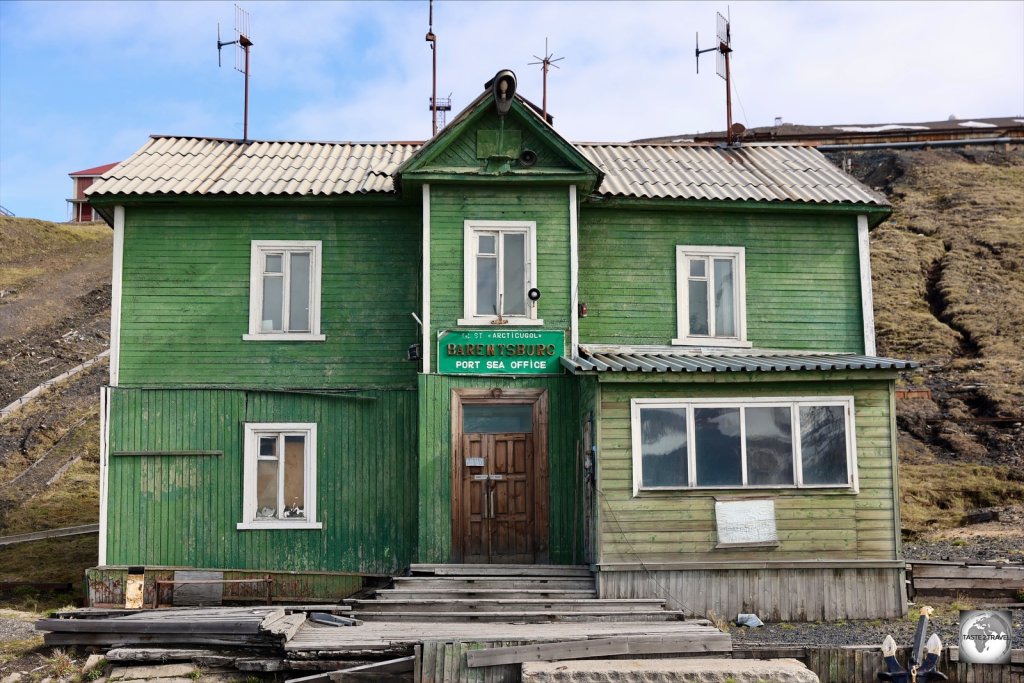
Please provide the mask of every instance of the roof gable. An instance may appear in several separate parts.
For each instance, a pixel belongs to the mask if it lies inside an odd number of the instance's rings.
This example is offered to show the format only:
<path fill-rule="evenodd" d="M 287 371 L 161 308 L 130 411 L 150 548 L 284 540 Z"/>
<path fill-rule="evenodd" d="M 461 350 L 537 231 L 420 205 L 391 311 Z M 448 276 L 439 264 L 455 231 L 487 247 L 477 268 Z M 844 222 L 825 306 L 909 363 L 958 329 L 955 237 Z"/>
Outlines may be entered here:
<path fill-rule="evenodd" d="M 516 96 L 508 113 L 503 118 L 497 114 L 489 92 L 485 92 L 457 116 L 449 126 L 422 147 L 398 169 L 397 175 L 404 179 L 428 179 L 470 177 L 476 179 L 506 177 L 536 180 L 551 179 L 580 182 L 590 188 L 599 184 L 602 172 L 574 146 L 563 138 L 541 119 L 521 97 Z"/>

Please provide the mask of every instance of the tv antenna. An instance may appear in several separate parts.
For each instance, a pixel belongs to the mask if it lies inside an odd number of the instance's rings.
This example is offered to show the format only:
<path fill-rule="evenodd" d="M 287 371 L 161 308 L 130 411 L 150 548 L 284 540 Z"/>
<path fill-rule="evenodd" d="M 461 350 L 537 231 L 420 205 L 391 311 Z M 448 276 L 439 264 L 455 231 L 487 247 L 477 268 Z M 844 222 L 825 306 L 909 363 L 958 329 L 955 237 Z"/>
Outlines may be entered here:
<path fill-rule="evenodd" d="M 555 62 L 562 61 L 564 57 L 553 58 L 553 53 L 549 53 L 548 48 L 548 39 L 545 37 L 545 45 L 544 58 L 534 55 L 534 58 L 540 61 L 528 63 L 531 65 L 542 65 L 543 79 L 543 91 L 542 108 L 544 120 L 547 121 L 547 80 L 550 67 L 560 68 Z"/>
<path fill-rule="evenodd" d="M 726 110 L 727 118 L 726 137 L 728 146 L 733 144 L 735 131 L 733 129 L 731 105 L 731 78 L 730 73 L 731 33 L 730 18 L 723 17 L 721 13 L 717 13 L 717 36 L 718 46 L 701 50 L 699 46 L 699 34 L 695 35 L 697 39 L 695 51 L 697 66 L 697 71 L 699 75 L 699 58 L 701 54 L 713 51 L 717 52 L 716 72 L 726 83 Z"/>
<path fill-rule="evenodd" d="M 438 127 L 438 112 L 441 112 L 440 118 L 442 127 L 446 124 L 446 112 L 451 111 L 451 93 L 447 98 L 437 99 L 437 38 L 432 29 L 433 17 L 433 0 L 430 0 L 429 5 L 428 31 L 425 37 L 426 42 L 429 42 L 432 55 L 432 94 L 430 98 L 430 109 L 432 113 L 432 137 L 437 135 Z"/>
<path fill-rule="evenodd" d="M 237 5 L 234 5 L 235 13 L 235 41 L 221 41 L 219 22 L 217 28 L 218 67 L 222 66 L 221 61 L 221 48 L 231 45 L 238 45 L 239 49 L 236 53 L 235 69 L 244 74 L 244 106 L 243 129 L 243 141 L 248 141 L 249 80 L 250 74 L 250 49 L 254 43 L 250 40 L 249 13 Z"/>

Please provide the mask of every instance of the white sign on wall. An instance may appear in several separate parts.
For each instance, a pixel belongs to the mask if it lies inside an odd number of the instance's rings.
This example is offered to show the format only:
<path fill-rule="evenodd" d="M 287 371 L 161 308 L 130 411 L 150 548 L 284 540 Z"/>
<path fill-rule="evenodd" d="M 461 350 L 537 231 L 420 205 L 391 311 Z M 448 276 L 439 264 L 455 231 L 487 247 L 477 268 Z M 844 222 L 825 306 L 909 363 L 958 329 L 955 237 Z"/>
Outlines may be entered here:
<path fill-rule="evenodd" d="M 746 499 L 716 500 L 715 507 L 718 543 L 716 547 L 747 546 L 778 546 L 778 538 L 773 498 L 766 499 Z"/>

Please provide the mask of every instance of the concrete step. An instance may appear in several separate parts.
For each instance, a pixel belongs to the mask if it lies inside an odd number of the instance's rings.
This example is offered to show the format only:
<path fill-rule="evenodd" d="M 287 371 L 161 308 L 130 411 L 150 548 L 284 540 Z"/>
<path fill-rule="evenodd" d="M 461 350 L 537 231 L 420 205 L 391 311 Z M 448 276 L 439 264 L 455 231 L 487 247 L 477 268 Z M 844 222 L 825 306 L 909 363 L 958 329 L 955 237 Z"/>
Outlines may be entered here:
<path fill-rule="evenodd" d="M 656 611 L 664 609 L 665 600 L 657 599 L 630 599 L 600 600 L 594 599 L 572 600 L 530 599 L 520 600 L 484 599 L 441 599 L 413 600 L 401 598 L 397 599 L 358 600 L 352 602 L 353 609 L 360 615 L 365 614 L 364 610 L 372 612 L 422 612 L 437 615 L 445 613 L 536 612 L 568 613 L 575 612 L 597 613 L 628 612 L 638 613 Z"/>
<path fill-rule="evenodd" d="M 575 578 L 592 578 L 593 574 L 587 566 L 565 565 L 488 564 L 414 564 L 409 567 L 411 575 L 456 576 L 490 576 L 513 577 L 552 577 Z"/>
<path fill-rule="evenodd" d="M 414 600 L 479 599 L 512 600 L 548 599 L 563 600 L 577 600 L 596 599 L 597 595 L 595 590 L 521 589 L 483 589 L 467 587 L 461 588 L 422 588 L 407 587 L 392 589 L 383 589 L 375 591 L 378 598 L 389 600 L 405 599 Z"/>
<path fill-rule="evenodd" d="M 416 590 L 440 588 L 445 589 L 535 590 L 594 590 L 595 583 L 592 577 L 581 578 L 547 577 L 516 577 L 506 578 L 495 576 L 466 575 L 454 577 L 419 576 L 394 578 L 394 589 L 399 590 L 412 589 Z"/>
<path fill-rule="evenodd" d="M 713 658 L 660 658 L 656 659 L 598 659 L 544 662 L 525 662 L 522 666 L 521 680 L 525 683 L 567 683 L 578 681 L 633 683 L 672 681 L 733 681 L 737 683 L 760 683 L 766 681 L 785 681 L 791 683 L 818 683 L 819 677 L 795 659 L 747 660 Z"/>
<path fill-rule="evenodd" d="M 400 612 L 358 611 L 354 614 L 361 620 L 428 623 L 447 622 L 529 623 L 572 622 L 658 622 L 684 620 L 684 614 L 680 612 L 663 610 L 644 612 L 597 612 L 591 613 L 579 612 L 527 611 L 511 612 Z"/>

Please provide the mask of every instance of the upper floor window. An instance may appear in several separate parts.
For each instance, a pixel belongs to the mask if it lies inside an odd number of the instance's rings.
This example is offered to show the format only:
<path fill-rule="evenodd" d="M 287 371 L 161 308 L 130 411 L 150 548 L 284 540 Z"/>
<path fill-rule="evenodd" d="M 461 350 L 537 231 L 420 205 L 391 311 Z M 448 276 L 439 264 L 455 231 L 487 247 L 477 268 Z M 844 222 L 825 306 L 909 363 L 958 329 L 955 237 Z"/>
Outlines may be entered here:
<path fill-rule="evenodd" d="M 320 341 L 325 338 L 320 332 L 321 241 L 255 240 L 251 244 L 250 299 L 249 332 L 242 337 L 247 340 L 295 340 Z"/>
<path fill-rule="evenodd" d="M 528 295 L 530 289 L 536 287 L 536 223 L 523 221 L 466 221 L 464 232 L 465 285 L 464 290 L 464 318 L 459 320 L 460 325 L 490 324 L 496 320 L 515 325 L 541 325 L 544 321 L 537 319 L 535 302 L 531 301 Z"/>
<path fill-rule="evenodd" d="M 631 403 L 634 479 L 634 494 L 642 490 L 690 488 L 757 488 L 834 487 L 857 488 L 852 397 L 831 398 L 676 400 L 635 399 Z"/>
<path fill-rule="evenodd" d="M 270 529 L 293 528 L 318 529 L 323 525 L 316 522 L 316 423 L 245 423 L 244 428 L 243 517 L 237 528 L 242 529 Z"/>
<path fill-rule="evenodd" d="M 749 347 L 746 337 L 745 304 L 745 248 L 736 247 L 677 246 L 677 337 L 672 344 Z"/>

